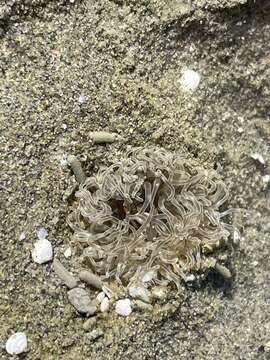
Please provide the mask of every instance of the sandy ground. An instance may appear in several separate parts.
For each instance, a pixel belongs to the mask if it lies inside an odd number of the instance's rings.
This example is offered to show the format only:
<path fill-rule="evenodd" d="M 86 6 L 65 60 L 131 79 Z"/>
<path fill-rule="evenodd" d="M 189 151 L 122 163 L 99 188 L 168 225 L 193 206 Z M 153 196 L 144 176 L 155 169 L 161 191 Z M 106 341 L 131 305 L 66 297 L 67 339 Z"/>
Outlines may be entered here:
<path fill-rule="evenodd" d="M 0 2 L 0 171 L 0 331 L 1 359 L 11 358 L 4 350 L 6 339 L 15 331 L 27 332 L 29 344 L 25 359 L 166 359 L 270 359 L 270 280 L 269 276 L 270 234 L 270 187 L 266 180 L 270 170 L 270 9 L 269 1 L 224 0 L 162 1 L 46 1 L 9 0 Z M 205 167 L 217 166 L 230 190 L 230 206 L 238 208 L 233 220 L 241 233 L 240 247 L 230 252 L 227 264 L 233 274 L 233 281 L 227 282 L 211 272 L 203 283 L 183 288 L 183 294 L 172 296 L 169 309 L 161 314 L 136 314 L 128 319 L 120 319 L 112 314 L 108 318 L 99 316 L 94 327 L 104 334 L 93 342 L 89 336 L 90 329 L 83 329 L 84 320 L 67 302 L 66 289 L 52 271 L 51 264 L 39 265 L 33 263 L 30 252 L 36 239 L 36 228 L 41 225 L 48 229 L 55 254 L 64 261 L 63 252 L 69 245 L 71 233 L 66 224 L 68 210 L 67 193 L 76 182 L 67 167 L 61 165 L 66 154 L 75 154 L 81 159 L 88 174 L 109 163 L 111 154 L 122 154 L 128 146 L 153 144 L 178 151 L 197 158 Z M 193 93 L 184 93 L 178 81 L 184 69 L 193 69 L 201 75 L 200 87 Z M 112 145 L 93 145 L 89 139 L 88 132 L 103 129 L 121 134 L 122 140 Z M 251 158 L 255 154 L 261 154 L 264 164 Z"/>

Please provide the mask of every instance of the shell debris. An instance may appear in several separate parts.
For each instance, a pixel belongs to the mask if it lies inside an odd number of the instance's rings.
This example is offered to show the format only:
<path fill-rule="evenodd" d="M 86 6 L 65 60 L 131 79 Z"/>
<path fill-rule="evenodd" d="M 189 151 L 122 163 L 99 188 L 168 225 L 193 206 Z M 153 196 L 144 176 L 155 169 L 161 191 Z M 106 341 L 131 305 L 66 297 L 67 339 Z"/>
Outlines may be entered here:
<path fill-rule="evenodd" d="M 21 332 L 17 332 L 15 333 L 9 337 L 6 343 L 6 350 L 8 354 L 13 355 L 17 355 L 22 353 L 26 351 L 27 349 L 27 338 L 25 333 Z"/>

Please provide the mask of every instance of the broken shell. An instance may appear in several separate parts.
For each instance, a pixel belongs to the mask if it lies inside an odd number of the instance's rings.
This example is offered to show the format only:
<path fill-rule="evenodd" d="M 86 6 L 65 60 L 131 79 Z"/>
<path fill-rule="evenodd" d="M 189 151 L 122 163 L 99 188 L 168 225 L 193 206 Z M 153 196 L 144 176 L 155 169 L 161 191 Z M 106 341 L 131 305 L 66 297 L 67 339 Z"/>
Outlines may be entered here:
<path fill-rule="evenodd" d="M 107 312 L 109 309 L 109 304 L 110 306 L 109 301 L 109 300 L 106 296 L 102 301 L 100 307 L 101 312 Z"/>
<path fill-rule="evenodd" d="M 97 295 L 96 300 L 98 304 L 101 304 L 105 297 L 106 296 L 104 292 L 103 291 L 101 292 Z"/>
<path fill-rule="evenodd" d="M 6 351 L 11 355 L 17 355 L 22 353 L 26 351 L 27 347 L 27 338 L 24 332 L 18 332 L 10 336 L 6 343 Z"/>

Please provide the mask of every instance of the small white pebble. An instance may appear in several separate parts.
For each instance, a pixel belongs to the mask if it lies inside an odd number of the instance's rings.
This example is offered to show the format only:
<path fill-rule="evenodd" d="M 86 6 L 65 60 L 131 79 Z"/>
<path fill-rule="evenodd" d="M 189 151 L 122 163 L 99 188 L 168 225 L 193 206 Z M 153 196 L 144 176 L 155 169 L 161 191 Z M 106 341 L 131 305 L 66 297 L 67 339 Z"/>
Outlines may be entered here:
<path fill-rule="evenodd" d="M 96 300 L 98 304 L 101 304 L 105 297 L 106 296 L 104 292 L 103 291 L 101 292 L 97 295 Z"/>
<path fill-rule="evenodd" d="M 19 241 L 21 241 L 25 240 L 26 236 L 27 235 L 23 232 L 22 232 L 19 237 Z"/>
<path fill-rule="evenodd" d="M 22 353 L 26 351 L 27 347 L 27 338 L 24 332 L 18 332 L 10 336 L 6 343 L 6 351 L 11 355 L 17 355 Z"/>
<path fill-rule="evenodd" d="M 66 126 L 68 125 L 64 123 L 63 125 L 62 123 L 62 127 L 65 131 L 66 130 L 68 126 Z"/>
<path fill-rule="evenodd" d="M 71 249 L 69 246 L 64 252 L 65 259 L 66 257 L 67 259 L 71 257 L 72 253 Z"/>
<path fill-rule="evenodd" d="M 255 153 L 250 155 L 252 159 L 259 161 L 263 166 L 265 163 L 265 161 L 262 155 L 258 153 Z"/>
<path fill-rule="evenodd" d="M 100 308 L 101 312 L 107 312 L 109 309 L 109 304 L 110 306 L 109 301 L 109 300 L 106 296 L 102 301 L 100 305 Z"/>
<path fill-rule="evenodd" d="M 51 260 L 53 256 L 53 251 L 51 243 L 46 239 L 42 239 L 44 240 L 39 240 L 34 244 L 34 248 L 32 251 L 32 257 L 35 263 L 42 264 L 47 262 Z"/>
<path fill-rule="evenodd" d="M 147 271 L 149 272 L 145 272 L 142 278 L 142 282 L 146 283 L 152 281 L 154 277 L 154 275 L 155 275 L 153 271 Z"/>
<path fill-rule="evenodd" d="M 118 300 L 116 303 L 115 309 L 116 313 L 122 316 L 126 316 L 130 315 L 132 311 L 131 306 L 131 301 L 128 299 L 124 299 L 122 300 Z"/>
<path fill-rule="evenodd" d="M 183 89 L 183 90 L 188 91 L 193 91 L 197 89 L 200 83 L 201 77 L 199 73 L 189 69 L 187 70 L 185 70 L 182 75 L 179 82 Z"/>
<path fill-rule="evenodd" d="M 82 104 L 85 102 L 85 96 L 84 95 L 80 95 L 78 99 L 78 101 L 81 105 Z"/>
<path fill-rule="evenodd" d="M 41 240 L 45 239 L 48 235 L 48 231 L 43 227 L 41 227 L 37 229 L 36 232 L 38 239 Z"/>

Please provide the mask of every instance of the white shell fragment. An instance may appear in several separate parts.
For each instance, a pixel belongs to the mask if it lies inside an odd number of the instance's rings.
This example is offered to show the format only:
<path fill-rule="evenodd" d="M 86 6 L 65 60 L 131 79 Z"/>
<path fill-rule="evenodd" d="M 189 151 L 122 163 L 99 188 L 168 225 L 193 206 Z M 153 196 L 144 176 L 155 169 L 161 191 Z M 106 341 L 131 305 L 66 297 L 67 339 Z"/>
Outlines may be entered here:
<path fill-rule="evenodd" d="M 122 316 L 126 316 L 130 315 L 132 311 L 131 306 L 131 301 L 128 299 L 124 299 L 122 300 L 118 300 L 116 303 L 115 309 L 116 313 Z"/>
<path fill-rule="evenodd" d="M 48 235 L 48 231 L 43 227 L 41 227 L 37 229 L 36 232 L 38 239 L 41 240 L 45 239 Z"/>
<path fill-rule="evenodd" d="M 143 287 L 130 287 L 129 289 L 129 293 L 131 297 L 142 300 L 142 301 L 150 303 L 151 295 L 150 291 Z"/>
<path fill-rule="evenodd" d="M 154 277 L 155 273 L 152 271 L 147 271 L 149 272 L 145 272 L 142 278 L 142 282 L 146 283 L 152 281 Z"/>
<path fill-rule="evenodd" d="M 6 343 L 6 351 L 11 355 L 17 355 L 22 353 L 26 351 L 27 347 L 27 338 L 24 332 L 18 332 L 10 336 Z"/>
<path fill-rule="evenodd" d="M 197 89 L 200 83 L 201 78 L 200 74 L 192 70 L 188 69 L 184 71 L 180 79 L 180 84 L 185 91 L 193 91 Z"/>
<path fill-rule="evenodd" d="M 107 312 L 109 309 L 109 304 L 110 306 L 109 301 L 109 300 L 106 296 L 102 301 L 100 307 L 101 312 Z"/>
<path fill-rule="evenodd" d="M 101 292 L 97 295 L 96 300 L 98 304 L 101 304 L 105 297 L 106 296 L 104 292 L 103 291 Z"/>
<path fill-rule="evenodd" d="M 51 260 L 53 256 L 53 251 L 51 243 L 46 239 L 41 239 L 43 240 L 39 240 L 34 244 L 34 248 L 32 251 L 32 257 L 35 263 L 42 264 L 47 262 Z"/>

